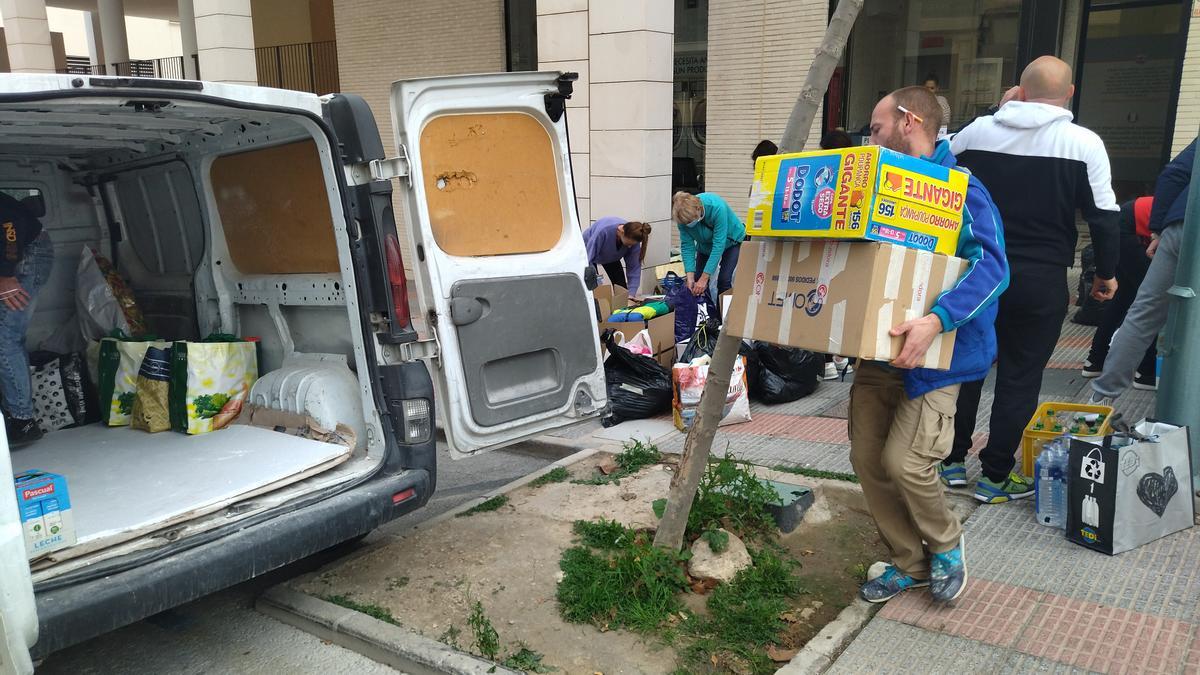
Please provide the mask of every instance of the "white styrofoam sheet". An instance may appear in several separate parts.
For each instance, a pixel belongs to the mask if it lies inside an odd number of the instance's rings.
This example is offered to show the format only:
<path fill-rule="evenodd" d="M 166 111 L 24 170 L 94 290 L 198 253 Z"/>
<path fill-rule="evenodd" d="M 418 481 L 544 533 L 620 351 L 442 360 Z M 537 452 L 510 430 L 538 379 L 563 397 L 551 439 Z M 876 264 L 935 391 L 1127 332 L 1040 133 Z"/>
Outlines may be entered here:
<path fill-rule="evenodd" d="M 295 437 L 247 425 L 234 425 L 216 432 L 192 436 L 172 432 L 152 433 L 95 424 L 51 433 L 32 446 L 12 453 L 13 472 L 38 469 L 66 476 L 76 530 L 78 546 L 111 538 L 113 543 L 220 507 L 268 486 L 281 486 L 304 475 L 309 470 L 348 457 L 350 450 L 342 446 Z"/>

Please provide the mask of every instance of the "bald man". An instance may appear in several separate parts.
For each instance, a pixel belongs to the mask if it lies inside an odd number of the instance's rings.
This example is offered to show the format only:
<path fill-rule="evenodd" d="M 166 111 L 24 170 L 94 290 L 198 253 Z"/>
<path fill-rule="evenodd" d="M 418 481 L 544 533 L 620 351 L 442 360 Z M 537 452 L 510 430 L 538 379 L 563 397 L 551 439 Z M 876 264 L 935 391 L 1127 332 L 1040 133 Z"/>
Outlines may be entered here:
<path fill-rule="evenodd" d="M 1057 343 L 1069 303 L 1066 269 L 1074 264 L 1077 237 L 1076 210 L 1081 212 L 1090 229 L 1096 257 L 1096 273 L 1091 295 L 1100 300 L 1111 299 L 1116 289 L 1115 271 L 1119 253 L 1119 208 L 1112 189 L 1110 164 L 1102 140 L 1094 133 L 1073 123 L 1067 106 L 1075 93 L 1070 66 L 1053 56 L 1039 57 L 1022 72 L 1020 85 L 1009 90 L 995 114 L 977 119 L 953 137 L 950 145 L 959 162 L 986 184 L 1002 216 L 1011 284 L 1000 300 L 996 328 L 998 346 L 996 382 L 988 442 L 980 454 L 984 472 L 976 486 L 975 499 L 992 504 L 1033 496 L 1032 481 L 1013 471 L 1023 429 L 1036 409 L 1043 373 Z M 966 486 L 965 458 L 972 441 L 983 381 L 961 385 L 953 450 L 939 469 L 944 483 L 953 487 Z"/>

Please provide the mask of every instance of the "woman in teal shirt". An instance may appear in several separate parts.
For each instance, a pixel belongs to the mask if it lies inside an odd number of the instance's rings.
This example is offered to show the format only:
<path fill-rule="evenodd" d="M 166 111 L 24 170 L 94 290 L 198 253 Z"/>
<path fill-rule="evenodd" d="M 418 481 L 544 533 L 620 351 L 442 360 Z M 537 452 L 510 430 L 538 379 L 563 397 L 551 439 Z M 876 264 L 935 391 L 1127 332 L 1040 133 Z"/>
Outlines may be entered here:
<path fill-rule="evenodd" d="M 722 198 L 715 194 L 706 192 L 695 195 L 684 192 L 676 192 L 672 201 L 672 216 L 680 232 L 681 251 L 688 287 L 696 297 L 705 293 L 712 318 L 720 316 L 716 298 L 731 287 L 740 251 L 740 246 L 746 235 L 744 224 Z M 716 276 L 715 294 L 710 280 Z"/>

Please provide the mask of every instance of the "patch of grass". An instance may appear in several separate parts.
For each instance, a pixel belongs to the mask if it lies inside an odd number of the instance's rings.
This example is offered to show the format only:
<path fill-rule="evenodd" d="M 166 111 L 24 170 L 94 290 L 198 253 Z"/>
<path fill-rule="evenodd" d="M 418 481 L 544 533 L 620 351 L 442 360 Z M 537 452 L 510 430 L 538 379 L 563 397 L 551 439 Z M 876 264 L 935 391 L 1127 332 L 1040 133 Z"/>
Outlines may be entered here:
<path fill-rule="evenodd" d="M 573 526 L 574 533 L 579 537 L 582 544 L 587 547 L 604 550 L 615 550 L 620 548 L 631 541 L 631 534 L 629 530 L 615 521 L 602 519 L 598 521 L 592 521 L 576 520 Z"/>
<path fill-rule="evenodd" d="M 471 508 L 456 515 L 456 517 L 466 517 L 475 515 L 481 513 L 496 511 L 509 503 L 509 497 L 506 495 L 498 495 L 487 500 Z"/>
<path fill-rule="evenodd" d="M 400 577 L 387 577 L 388 586 L 388 590 L 398 590 L 408 585 L 410 581 L 410 578 L 406 576 Z"/>
<path fill-rule="evenodd" d="M 325 595 L 322 599 L 345 608 L 365 614 L 379 620 L 395 625 L 400 625 L 388 609 L 382 607 L 374 604 L 357 602 L 347 595 Z"/>
<path fill-rule="evenodd" d="M 716 529 L 711 529 L 705 531 L 701 536 L 708 544 L 713 553 L 718 554 L 724 553 L 728 549 L 729 543 L 729 536 L 727 532 Z"/>
<path fill-rule="evenodd" d="M 866 583 L 869 572 L 870 565 L 867 563 L 861 562 L 847 569 L 847 573 L 860 583 Z"/>
<path fill-rule="evenodd" d="M 826 471 L 815 469 L 783 465 L 777 465 L 771 468 L 777 471 L 800 475 L 812 478 L 834 480 L 855 483 L 859 483 L 859 479 L 856 475 L 848 473 Z"/>
<path fill-rule="evenodd" d="M 457 638 L 461 635 L 461 631 L 457 626 L 451 625 L 438 637 L 438 641 L 442 642 L 456 649 L 462 650 Z"/>
<path fill-rule="evenodd" d="M 550 484 L 562 482 L 566 480 L 571 476 L 565 467 L 557 467 L 537 478 L 530 483 L 530 487 L 539 487 Z"/>
<path fill-rule="evenodd" d="M 590 623 L 604 629 L 622 627 L 644 633 L 654 631 L 682 606 L 677 595 L 688 587 L 684 567 L 685 558 L 681 554 L 654 547 L 645 533 L 632 531 L 614 523 L 601 523 L 577 528 L 585 543 L 566 550 L 559 563 L 565 578 L 558 584 L 557 597 L 560 612 L 565 620 L 577 623 Z M 612 544 L 616 548 L 604 548 L 599 552 L 588 546 L 587 541 L 594 541 L 602 545 Z"/>
<path fill-rule="evenodd" d="M 684 651 L 685 658 L 696 664 L 735 663 L 753 673 L 773 673 L 777 665 L 767 656 L 765 647 L 774 642 L 787 625 L 781 616 L 789 607 L 789 600 L 802 592 L 801 584 L 794 571 L 795 563 L 781 558 L 771 550 L 751 551 L 754 565 L 739 572 L 732 582 L 716 587 L 707 599 L 708 617 L 693 617 L 684 627 L 683 634 L 695 639 Z"/>
<path fill-rule="evenodd" d="M 492 661 L 497 661 L 500 649 L 499 635 L 484 611 L 482 605 L 479 601 L 474 601 L 467 623 L 472 632 L 475 647 L 480 654 Z"/>
<path fill-rule="evenodd" d="M 688 520 L 687 531 L 691 540 L 705 532 L 723 527 L 742 537 L 769 534 L 775 527 L 775 522 L 767 507 L 768 504 L 780 504 L 781 500 L 776 491 L 764 483 L 747 467 L 727 456 L 719 460 L 710 461 L 700 482 Z"/>
<path fill-rule="evenodd" d="M 556 670 L 556 668 L 543 663 L 544 655 L 536 651 L 529 649 L 526 645 L 521 645 L 519 650 L 506 658 L 502 665 L 508 668 L 529 673 L 547 673 Z"/>
<path fill-rule="evenodd" d="M 624 450 L 613 458 L 617 464 L 617 469 L 608 475 L 603 475 L 588 479 L 573 480 L 571 483 L 589 485 L 602 485 L 612 483 L 619 483 L 620 479 L 627 477 L 636 473 L 643 467 L 655 464 L 661 461 L 662 456 L 656 446 L 638 441 L 629 441 L 624 444 Z"/>

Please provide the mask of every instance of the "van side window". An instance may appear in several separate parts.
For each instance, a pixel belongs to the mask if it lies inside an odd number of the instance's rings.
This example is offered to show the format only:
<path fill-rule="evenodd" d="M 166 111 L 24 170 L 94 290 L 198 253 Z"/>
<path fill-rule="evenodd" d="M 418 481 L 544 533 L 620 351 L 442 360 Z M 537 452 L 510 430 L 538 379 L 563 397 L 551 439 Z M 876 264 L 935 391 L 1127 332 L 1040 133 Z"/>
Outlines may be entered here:
<path fill-rule="evenodd" d="M 519 112 L 444 115 L 430 120 L 420 132 L 420 158 L 431 229 L 438 247 L 453 256 L 486 256 L 548 252 L 563 236 L 564 224 L 555 154 L 550 132 L 534 117 Z"/>
<path fill-rule="evenodd" d="M 229 252 L 235 267 L 245 275 L 339 273 L 339 263 L 325 179 L 315 142 L 306 140 L 219 157 L 211 166 L 212 188 Z"/>
<path fill-rule="evenodd" d="M 35 187 L 17 186 L 6 186 L 0 186 L 0 193 L 3 193 L 19 202 L 28 209 L 33 216 L 40 218 L 45 216 L 46 210 L 46 205 L 41 190 Z"/>

